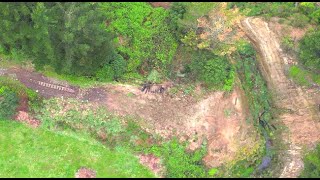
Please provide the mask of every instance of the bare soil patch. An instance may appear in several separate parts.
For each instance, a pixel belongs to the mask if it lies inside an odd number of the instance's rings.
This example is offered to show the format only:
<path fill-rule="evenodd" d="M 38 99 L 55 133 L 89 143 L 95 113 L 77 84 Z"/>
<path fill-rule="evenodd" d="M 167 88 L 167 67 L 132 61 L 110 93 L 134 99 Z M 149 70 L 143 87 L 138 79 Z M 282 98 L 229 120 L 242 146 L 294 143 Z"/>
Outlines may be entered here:
<path fill-rule="evenodd" d="M 18 111 L 18 112 L 15 118 L 18 122 L 21 122 L 26 123 L 32 127 L 35 128 L 39 127 L 41 123 L 40 121 L 35 119 L 26 112 L 24 111 Z"/>
<path fill-rule="evenodd" d="M 171 2 L 148 2 L 154 7 L 162 7 L 166 9 L 170 8 L 171 4 Z"/>
<path fill-rule="evenodd" d="M 239 89 L 237 89 L 227 96 L 222 92 L 212 92 L 202 99 L 198 100 L 190 96 L 182 97 L 177 97 L 163 96 L 159 94 L 142 93 L 138 87 L 126 85 L 120 86 L 111 85 L 106 88 L 108 96 L 105 105 L 108 109 L 122 115 L 131 115 L 141 119 L 140 124 L 147 131 L 151 133 L 155 133 L 160 135 L 164 138 L 169 139 L 175 136 L 179 137 L 181 141 L 190 141 L 189 149 L 192 150 L 199 148 L 204 139 L 208 139 L 208 154 L 204 159 L 207 165 L 211 167 L 215 167 L 220 165 L 225 162 L 235 158 L 239 149 L 246 147 L 253 147 L 255 143 L 259 139 L 252 126 L 246 124 L 244 109 L 248 108 L 243 106 L 243 98 Z"/>
<path fill-rule="evenodd" d="M 163 168 L 161 164 L 161 159 L 156 157 L 152 154 L 146 154 L 148 155 L 142 154 L 138 156 L 141 164 L 146 166 L 147 167 L 159 177 L 161 177 L 161 174 L 163 170 L 162 168 Z"/>
<path fill-rule="evenodd" d="M 77 172 L 75 176 L 75 178 L 96 178 L 96 172 L 94 170 L 83 167 L 81 168 L 77 171 Z"/>

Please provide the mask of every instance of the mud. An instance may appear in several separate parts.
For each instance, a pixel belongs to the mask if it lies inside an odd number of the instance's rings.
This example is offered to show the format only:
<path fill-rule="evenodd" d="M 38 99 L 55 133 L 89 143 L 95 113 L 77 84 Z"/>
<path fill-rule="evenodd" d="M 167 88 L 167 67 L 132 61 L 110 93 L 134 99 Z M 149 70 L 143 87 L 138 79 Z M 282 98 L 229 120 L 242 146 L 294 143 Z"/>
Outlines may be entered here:
<path fill-rule="evenodd" d="M 243 19 L 242 26 L 248 37 L 254 45 L 260 55 L 259 60 L 260 69 L 266 80 L 269 89 L 274 95 L 274 101 L 278 109 L 286 109 L 291 111 L 291 113 L 286 112 L 280 115 L 280 119 L 288 128 L 288 132 L 284 132 L 282 139 L 289 145 L 289 149 L 283 151 L 284 168 L 280 176 L 281 177 L 297 177 L 303 168 L 302 153 L 302 147 L 314 147 L 316 143 L 320 140 L 320 114 L 316 110 L 317 98 L 309 93 L 305 92 L 302 88 L 296 85 L 287 78 L 285 74 L 285 67 L 287 56 L 280 47 L 276 34 L 270 30 L 269 25 L 260 18 L 250 18 Z M 315 90 L 314 93 L 318 94 Z"/>

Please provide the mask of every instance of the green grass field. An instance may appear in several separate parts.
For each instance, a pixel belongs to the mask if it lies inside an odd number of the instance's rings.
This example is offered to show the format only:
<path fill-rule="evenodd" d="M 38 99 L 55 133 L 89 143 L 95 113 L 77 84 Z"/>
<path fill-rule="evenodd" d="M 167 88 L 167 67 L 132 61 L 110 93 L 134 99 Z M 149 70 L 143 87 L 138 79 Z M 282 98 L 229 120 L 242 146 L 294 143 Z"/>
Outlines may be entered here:
<path fill-rule="evenodd" d="M 140 164 L 138 159 L 135 156 L 124 149 L 119 149 L 112 151 L 106 148 L 101 144 L 88 136 L 81 135 L 81 137 L 76 134 L 71 134 L 67 132 L 53 132 L 40 128 L 34 129 L 17 122 L 5 120 L 0 120 L 0 177 L 34 177 L 74 177 L 77 170 L 82 166 L 93 169 L 97 172 L 97 177 L 154 177 L 153 173 Z"/>

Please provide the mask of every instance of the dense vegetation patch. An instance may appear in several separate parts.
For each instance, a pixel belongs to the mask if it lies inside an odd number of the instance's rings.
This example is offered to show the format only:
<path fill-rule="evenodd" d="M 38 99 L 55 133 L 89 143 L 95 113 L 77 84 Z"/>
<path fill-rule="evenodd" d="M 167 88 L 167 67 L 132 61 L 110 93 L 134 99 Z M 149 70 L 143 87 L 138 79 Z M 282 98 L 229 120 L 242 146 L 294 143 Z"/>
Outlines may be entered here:
<path fill-rule="evenodd" d="M 314 72 L 320 72 L 320 31 L 314 31 L 312 32 L 307 33 L 299 43 L 299 54 L 300 60 L 304 66 Z"/>
<path fill-rule="evenodd" d="M 249 16 L 263 16 L 267 18 L 274 17 L 287 18 L 290 22 L 290 24 L 296 27 L 305 27 L 308 23 L 315 24 L 320 24 L 320 10 L 319 6 L 317 6 L 315 2 L 230 2 L 227 7 L 231 8 L 238 7 L 243 14 Z"/>
<path fill-rule="evenodd" d="M 37 69 L 41 69 L 45 65 L 50 65 L 59 73 L 90 76 L 94 75 L 95 71 L 101 68 L 106 64 L 113 62 L 116 53 L 112 44 L 112 34 L 106 31 L 104 25 L 104 16 L 98 9 L 98 4 L 94 3 L 77 3 L 73 2 L 61 3 L 21 3 L 0 3 L 1 15 L 3 20 L 1 26 L 0 44 L 5 54 L 10 54 L 14 52 L 19 52 L 32 59 Z"/>
<path fill-rule="evenodd" d="M 315 149 L 307 154 L 304 158 L 304 169 L 300 175 L 301 178 L 316 178 L 320 177 L 320 144 L 318 144 Z"/>
<path fill-rule="evenodd" d="M 31 106 L 37 106 L 40 98 L 37 94 L 37 93 L 23 85 L 19 81 L 13 80 L 10 78 L 4 77 L 0 77 L 0 118 L 5 119 L 9 119 L 13 117 L 14 116 L 16 112 L 16 108 L 17 108 L 19 104 L 19 100 L 22 98 L 26 98 L 28 100 L 28 104 Z"/>

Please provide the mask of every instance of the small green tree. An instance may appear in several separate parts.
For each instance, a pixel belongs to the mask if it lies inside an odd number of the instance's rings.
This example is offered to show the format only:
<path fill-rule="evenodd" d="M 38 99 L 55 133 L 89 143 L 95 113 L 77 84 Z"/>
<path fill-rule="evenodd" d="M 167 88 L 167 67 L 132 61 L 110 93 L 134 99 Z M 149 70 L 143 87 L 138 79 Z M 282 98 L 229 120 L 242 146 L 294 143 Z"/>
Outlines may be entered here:
<path fill-rule="evenodd" d="M 300 41 L 299 48 L 299 54 L 300 60 L 307 68 L 316 72 L 319 72 L 320 70 L 320 31 L 314 31 L 316 32 L 311 32 L 305 35 L 305 37 Z"/>
<path fill-rule="evenodd" d="M 300 177 L 305 178 L 316 178 L 320 177 L 320 144 L 318 144 L 314 151 L 312 151 L 305 156 L 304 161 L 304 169 L 301 174 Z"/>

